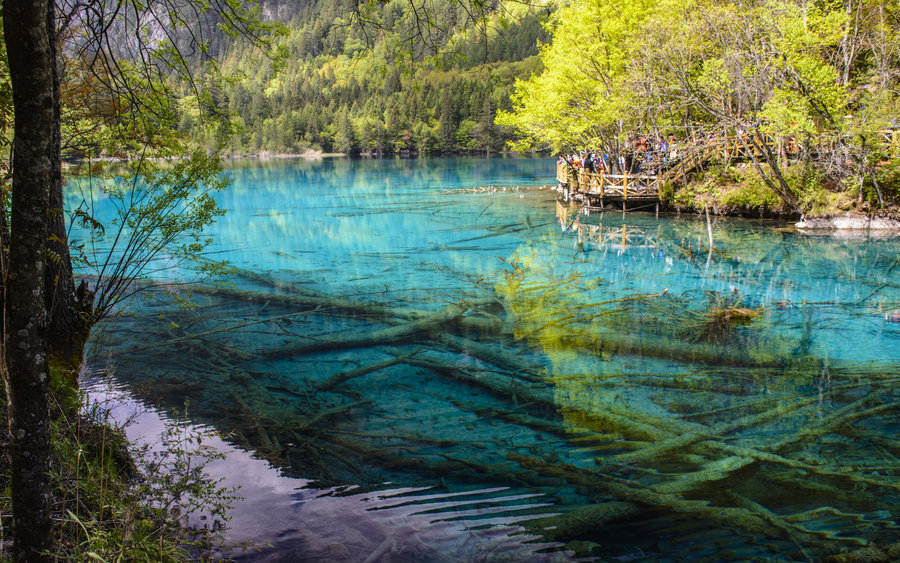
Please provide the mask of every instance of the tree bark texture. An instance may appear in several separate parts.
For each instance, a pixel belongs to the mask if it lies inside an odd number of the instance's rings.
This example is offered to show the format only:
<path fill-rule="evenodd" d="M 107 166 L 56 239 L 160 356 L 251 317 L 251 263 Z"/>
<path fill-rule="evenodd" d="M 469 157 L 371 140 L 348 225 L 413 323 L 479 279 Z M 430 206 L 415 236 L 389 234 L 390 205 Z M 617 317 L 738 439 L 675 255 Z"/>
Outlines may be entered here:
<path fill-rule="evenodd" d="M 49 157 L 50 161 L 49 196 L 49 229 L 44 291 L 48 318 L 48 331 L 49 353 L 51 360 L 68 374 L 70 384 L 76 386 L 78 373 L 82 360 L 84 345 L 89 333 L 93 296 L 90 292 L 82 291 L 76 292 L 68 243 L 64 210 L 63 189 L 64 185 L 61 166 L 60 67 L 57 63 L 55 17 L 54 3 L 48 3 L 47 22 L 50 35 L 50 54 L 52 63 L 54 104 L 54 120 Z"/>
<path fill-rule="evenodd" d="M 5 307 L 7 327 L 5 344 L 6 380 L 12 473 L 12 485 L 14 558 L 18 561 L 49 561 L 51 531 L 49 475 L 50 459 L 47 348 L 47 318 L 43 291 L 48 232 L 49 191 L 53 165 L 52 153 L 55 124 L 53 73 L 54 63 L 47 17 L 50 7 L 47 0 L 3 0 L 3 14 L 15 111 L 11 237 L 9 255 L 9 269 Z"/>

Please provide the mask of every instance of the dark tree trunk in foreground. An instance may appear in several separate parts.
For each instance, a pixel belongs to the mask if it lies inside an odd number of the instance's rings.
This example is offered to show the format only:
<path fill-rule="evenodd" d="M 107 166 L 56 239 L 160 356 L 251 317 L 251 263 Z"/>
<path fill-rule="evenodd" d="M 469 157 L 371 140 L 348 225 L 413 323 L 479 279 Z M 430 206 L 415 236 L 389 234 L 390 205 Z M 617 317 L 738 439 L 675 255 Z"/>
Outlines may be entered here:
<path fill-rule="evenodd" d="M 12 484 L 14 557 L 18 561 L 50 560 L 45 554 L 50 548 L 51 528 L 49 481 L 49 433 L 46 310 L 43 296 L 49 213 L 49 191 L 53 165 L 54 107 L 53 62 L 48 23 L 48 0 L 3 0 L 3 14 L 15 111 L 15 149 L 13 159 L 12 223 L 9 256 L 9 269 L 5 307 L 7 324 L 5 350 Z"/>
<path fill-rule="evenodd" d="M 52 1 L 48 4 L 47 23 L 50 35 L 50 56 L 52 61 L 54 105 L 54 119 L 50 150 L 48 249 L 45 277 L 45 299 L 48 318 L 48 338 L 50 359 L 68 375 L 70 384 L 76 386 L 85 342 L 89 333 L 93 295 L 85 291 L 76 292 L 67 236 L 63 196 L 63 182 L 60 156 L 61 152 L 60 82 L 59 67 L 56 63 L 55 16 L 54 5 Z"/>

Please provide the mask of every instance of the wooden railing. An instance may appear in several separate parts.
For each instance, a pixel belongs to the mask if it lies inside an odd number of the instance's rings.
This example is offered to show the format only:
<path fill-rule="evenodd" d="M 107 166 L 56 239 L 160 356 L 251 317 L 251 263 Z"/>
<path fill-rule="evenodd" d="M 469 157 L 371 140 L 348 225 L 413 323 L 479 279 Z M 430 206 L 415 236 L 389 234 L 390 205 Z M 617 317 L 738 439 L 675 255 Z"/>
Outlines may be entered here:
<path fill-rule="evenodd" d="M 677 148 L 676 151 L 677 157 L 669 167 L 660 173 L 660 183 L 665 184 L 679 179 L 700 165 L 708 161 L 715 156 L 719 156 L 724 157 L 727 153 L 729 146 L 728 140 L 727 141 L 711 142 L 700 145 L 689 145 Z"/>
<path fill-rule="evenodd" d="M 564 162 L 557 162 L 557 181 L 561 184 L 573 186 L 578 184 L 578 177 L 577 175 L 578 169 Z"/>
<path fill-rule="evenodd" d="M 618 175 L 601 173 L 586 174 L 590 181 L 583 190 L 590 195 L 595 195 L 601 198 L 630 199 L 658 198 L 659 192 L 658 176 L 648 176 L 637 174 L 627 174 Z"/>
<path fill-rule="evenodd" d="M 756 137 L 749 133 L 744 139 L 740 136 L 706 139 L 701 142 L 678 144 L 673 147 L 676 157 L 671 159 L 670 153 L 658 156 L 664 162 L 654 164 L 657 174 L 628 173 L 616 175 L 601 171 L 592 173 L 564 163 L 557 164 L 557 181 L 580 193 L 612 199 L 646 199 L 659 197 L 659 186 L 679 180 L 698 167 L 714 158 L 743 160 L 763 156 L 762 146 L 767 146 L 771 152 L 782 152 L 790 156 L 796 156 L 799 152 L 799 145 L 790 139 L 784 140 L 780 147 L 776 140 L 768 136 Z M 878 133 L 882 142 L 894 157 L 900 157 L 900 130 L 885 130 Z"/>
<path fill-rule="evenodd" d="M 557 167 L 557 180 L 562 184 L 576 187 L 578 192 L 602 198 L 621 199 L 637 199 L 658 198 L 658 177 L 654 175 L 630 174 L 611 174 L 604 171 L 592 172 L 575 168 L 565 163 L 559 163 Z"/>

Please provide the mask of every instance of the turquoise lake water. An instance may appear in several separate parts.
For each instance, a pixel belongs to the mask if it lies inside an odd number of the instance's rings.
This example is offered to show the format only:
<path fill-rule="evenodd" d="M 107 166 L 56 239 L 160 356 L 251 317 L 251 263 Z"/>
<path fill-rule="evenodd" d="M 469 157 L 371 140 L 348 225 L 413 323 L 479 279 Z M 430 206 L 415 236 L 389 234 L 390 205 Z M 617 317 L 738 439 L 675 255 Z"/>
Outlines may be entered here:
<path fill-rule="evenodd" d="M 237 162 L 226 171 L 233 185 L 216 197 L 228 213 L 213 226 L 209 259 L 226 260 L 236 269 L 208 295 L 174 283 L 188 279 L 170 256 L 160 256 L 155 281 L 193 298 L 188 308 L 161 294 L 130 305 L 127 315 L 110 320 L 94 336 L 89 373 L 110 372 L 117 386 L 164 414 L 189 402 L 192 421 L 218 429 L 230 444 L 270 463 L 285 480 L 243 508 L 236 531 L 235 538 L 262 540 L 271 546 L 241 558 L 270 561 L 482 561 L 822 559 L 825 555 L 898 542 L 897 408 L 900 404 L 900 237 L 812 236 L 778 222 L 713 218 L 711 251 L 705 217 L 612 211 L 584 213 L 567 205 L 553 189 L 555 164 L 549 159 L 428 159 Z"/>

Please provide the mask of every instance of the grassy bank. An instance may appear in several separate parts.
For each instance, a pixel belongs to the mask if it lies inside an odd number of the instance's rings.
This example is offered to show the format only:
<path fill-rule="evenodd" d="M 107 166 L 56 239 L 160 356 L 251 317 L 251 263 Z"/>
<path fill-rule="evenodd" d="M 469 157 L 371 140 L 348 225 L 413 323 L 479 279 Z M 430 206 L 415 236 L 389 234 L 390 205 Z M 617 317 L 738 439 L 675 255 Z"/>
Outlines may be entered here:
<path fill-rule="evenodd" d="M 203 437 L 184 423 L 173 423 L 161 437 L 161 447 L 155 452 L 129 443 L 122 429 L 111 422 L 108 411 L 97 404 L 88 404 L 82 395 L 65 384 L 57 372 L 52 372 L 51 425 L 52 468 L 51 472 L 55 559 L 61 561 L 170 561 L 201 560 L 222 544 L 228 509 L 235 498 L 233 490 L 224 488 L 204 474 L 204 465 L 221 455 L 200 447 Z M 4 493 L 0 501 L 0 560 L 9 560 L 12 517 L 10 498 L 10 469 L 6 452 L 10 440 L 5 423 L 0 431 L 0 472 Z M 188 527 L 189 517 L 205 515 L 203 528 Z M 6 409 L 4 401 L 1 411 L 6 421 Z"/>
<path fill-rule="evenodd" d="M 663 186 L 660 196 L 663 206 L 670 210 L 684 212 L 703 212 L 707 207 L 711 213 L 719 215 L 796 220 L 800 219 L 801 214 L 789 208 L 765 183 L 750 162 L 727 165 L 714 165 L 691 175 L 685 184 Z M 900 217 L 900 171 L 883 169 L 877 188 L 871 177 L 858 186 L 832 185 L 817 175 L 801 172 L 799 167 L 786 168 L 785 179 L 798 198 L 805 217 L 825 217 L 852 214 Z M 881 191 L 881 202 L 877 190 Z"/>

